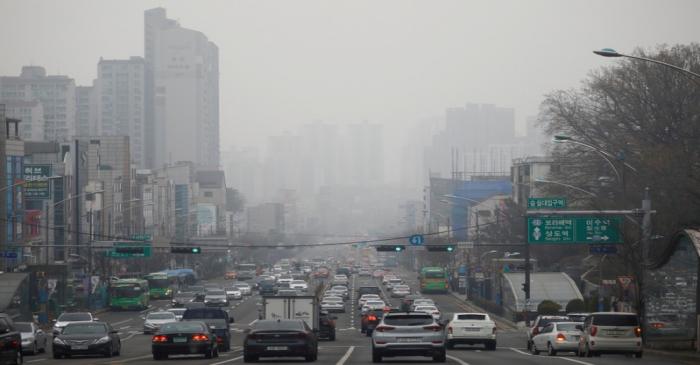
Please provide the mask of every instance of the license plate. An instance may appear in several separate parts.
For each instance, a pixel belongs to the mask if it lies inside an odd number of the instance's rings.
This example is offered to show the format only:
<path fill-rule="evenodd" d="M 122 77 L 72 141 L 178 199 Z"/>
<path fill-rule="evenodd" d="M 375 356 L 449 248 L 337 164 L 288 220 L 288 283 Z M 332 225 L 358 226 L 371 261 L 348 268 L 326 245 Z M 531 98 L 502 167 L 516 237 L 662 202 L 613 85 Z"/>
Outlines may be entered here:
<path fill-rule="evenodd" d="M 468 332 L 477 332 L 481 330 L 481 328 L 475 327 L 466 327 L 468 328 L 463 328 L 463 331 Z"/>
<path fill-rule="evenodd" d="M 70 349 L 75 350 L 87 350 L 88 348 L 88 346 L 86 345 L 74 345 L 70 347 L 72 348 Z"/>
<path fill-rule="evenodd" d="M 267 350 L 274 351 L 284 351 L 288 350 L 288 347 L 286 346 L 269 346 L 268 345 Z"/>
<path fill-rule="evenodd" d="M 185 343 L 187 342 L 187 338 L 185 337 L 174 337 L 173 339 L 173 343 Z"/>
<path fill-rule="evenodd" d="M 421 340 L 421 338 L 413 337 L 407 337 L 405 338 L 397 338 L 397 342 L 402 343 L 409 343 L 420 342 Z"/>
<path fill-rule="evenodd" d="M 572 340 L 578 342 L 580 338 L 580 336 L 572 336 Z"/>

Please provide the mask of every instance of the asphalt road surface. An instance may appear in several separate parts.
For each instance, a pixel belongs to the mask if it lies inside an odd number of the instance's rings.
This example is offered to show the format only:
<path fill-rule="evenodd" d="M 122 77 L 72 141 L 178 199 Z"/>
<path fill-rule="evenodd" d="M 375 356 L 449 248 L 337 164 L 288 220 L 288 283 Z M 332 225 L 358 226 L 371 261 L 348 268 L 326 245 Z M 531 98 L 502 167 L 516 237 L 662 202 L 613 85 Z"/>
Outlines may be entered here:
<path fill-rule="evenodd" d="M 110 323 L 119 331 L 122 343 L 121 356 L 112 358 L 92 357 L 74 357 L 70 359 L 53 359 L 50 348 L 45 353 L 32 356 L 25 356 L 25 364 L 77 364 L 170 364 L 193 365 L 205 364 L 214 365 L 243 363 L 242 350 L 243 330 L 258 317 L 257 304 L 261 299 L 254 294 L 232 304 L 230 310 L 236 320 L 233 326 L 233 351 L 220 353 L 220 358 L 208 359 L 201 357 L 175 356 L 166 361 L 153 361 L 151 353 L 151 335 L 143 335 L 142 330 L 143 321 L 139 312 L 108 312 L 100 314 L 99 318 Z M 647 354 L 641 359 L 630 358 L 622 355 L 606 355 L 596 358 L 579 358 L 572 354 L 564 354 L 554 357 L 531 355 L 525 351 L 526 338 L 523 331 L 511 327 L 504 323 L 497 323 L 499 330 L 497 336 L 498 346 L 496 351 L 484 351 L 481 346 L 463 347 L 448 351 L 447 363 L 463 365 L 490 364 L 584 365 L 613 364 L 687 364 L 689 363 Z M 327 365 L 371 364 L 370 339 L 359 332 L 359 316 L 355 305 L 347 304 L 345 313 L 338 314 L 336 341 L 319 341 L 319 355 L 316 363 Z M 475 311 L 468 303 L 451 295 L 429 295 L 437 304 L 443 316 L 456 312 Z M 400 364 L 431 363 L 431 359 L 419 357 L 387 358 L 382 362 Z M 262 358 L 260 363 L 288 364 L 305 362 L 300 358 Z M 361 285 L 382 285 L 371 278 L 367 277 L 360 278 L 355 275 L 350 279 L 353 289 Z M 150 310 L 169 308 L 169 301 L 153 301 Z M 413 289 L 417 287 L 416 278 L 405 277 L 413 274 L 404 274 L 404 278 Z M 398 304 L 398 298 L 391 301 Z M 223 279 L 215 282 L 225 283 Z"/>

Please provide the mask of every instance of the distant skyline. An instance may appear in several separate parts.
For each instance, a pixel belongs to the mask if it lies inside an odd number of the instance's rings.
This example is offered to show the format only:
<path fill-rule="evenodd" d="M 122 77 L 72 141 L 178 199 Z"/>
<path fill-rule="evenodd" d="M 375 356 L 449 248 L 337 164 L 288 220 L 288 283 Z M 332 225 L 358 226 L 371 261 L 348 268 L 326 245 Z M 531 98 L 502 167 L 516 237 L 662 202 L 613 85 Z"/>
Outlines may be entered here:
<path fill-rule="evenodd" d="M 182 26 L 200 31 L 220 47 L 221 147 L 257 145 L 262 148 L 267 136 L 296 130 L 300 125 L 315 121 L 346 124 L 367 121 L 384 125 L 385 136 L 402 136 L 406 127 L 426 118 L 445 115 L 445 109 L 469 103 L 486 103 L 515 108 L 516 123 L 523 125 L 527 117 L 536 114 L 543 95 L 554 90 L 578 87 L 589 71 L 618 62 L 591 54 L 592 50 L 610 46 L 627 53 L 637 47 L 652 48 L 658 45 L 697 42 L 700 31 L 700 1 L 402 1 L 359 0 L 350 2 L 316 1 L 109 1 L 69 0 L 52 2 L 35 0 L 3 0 L 0 4 L 0 48 L 3 52 L 0 75 L 18 75 L 23 65 L 41 65 L 50 73 L 72 76 L 80 86 L 91 85 L 96 76 L 99 58 L 120 59 L 143 55 L 143 10 L 161 6 L 167 9 L 169 17 L 179 20 Z"/>

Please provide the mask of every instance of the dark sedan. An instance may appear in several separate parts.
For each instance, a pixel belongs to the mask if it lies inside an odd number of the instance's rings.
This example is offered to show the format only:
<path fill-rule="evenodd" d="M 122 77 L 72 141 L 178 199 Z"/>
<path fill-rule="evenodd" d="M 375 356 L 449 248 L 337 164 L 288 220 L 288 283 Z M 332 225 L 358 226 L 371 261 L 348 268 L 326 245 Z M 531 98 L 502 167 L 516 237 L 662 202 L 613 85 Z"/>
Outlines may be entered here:
<path fill-rule="evenodd" d="M 306 361 L 315 361 L 318 356 L 318 346 L 317 339 L 312 329 L 302 320 L 258 320 L 254 324 L 245 338 L 243 348 L 244 362 L 255 362 L 261 357 L 304 357 Z"/>
<path fill-rule="evenodd" d="M 167 323 L 161 326 L 159 330 L 152 338 L 152 355 L 154 360 L 160 360 L 167 359 L 169 355 L 187 355 L 198 354 L 203 355 L 207 358 L 219 357 L 219 353 L 217 343 L 216 336 L 205 323 L 197 321 L 188 321 L 184 322 Z"/>
<path fill-rule="evenodd" d="M 70 357 L 73 355 L 102 355 L 106 357 L 119 356 L 121 348 L 120 338 L 117 332 L 109 324 L 102 322 L 81 322 L 77 323 L 71 323 L 66 326 L 60 334 L 53 338 L 53 357 L 56 359 L 64 357 Z"/>

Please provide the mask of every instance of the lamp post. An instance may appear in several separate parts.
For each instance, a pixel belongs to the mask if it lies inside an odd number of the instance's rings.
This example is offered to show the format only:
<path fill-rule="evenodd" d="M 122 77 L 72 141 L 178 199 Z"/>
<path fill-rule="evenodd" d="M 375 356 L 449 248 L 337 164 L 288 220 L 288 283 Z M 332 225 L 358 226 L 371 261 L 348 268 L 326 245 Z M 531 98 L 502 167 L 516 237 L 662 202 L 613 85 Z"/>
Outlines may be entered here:
<path fill-rule="evenodd" d="M 657 60 L 649 58 L 620 53 L 615 50 L 611 48 L 604 48 L 600 50 L 594 50 L 593 53 L 601 56 L 606 57 L 616 58 L 623 57 L 653 63 L 667 67 L 688 75 L 692 76 L 694 81 L 697 82 L 694 78 L 700 79 L 700 74 L 691 71 L 672 64 Z"/>

